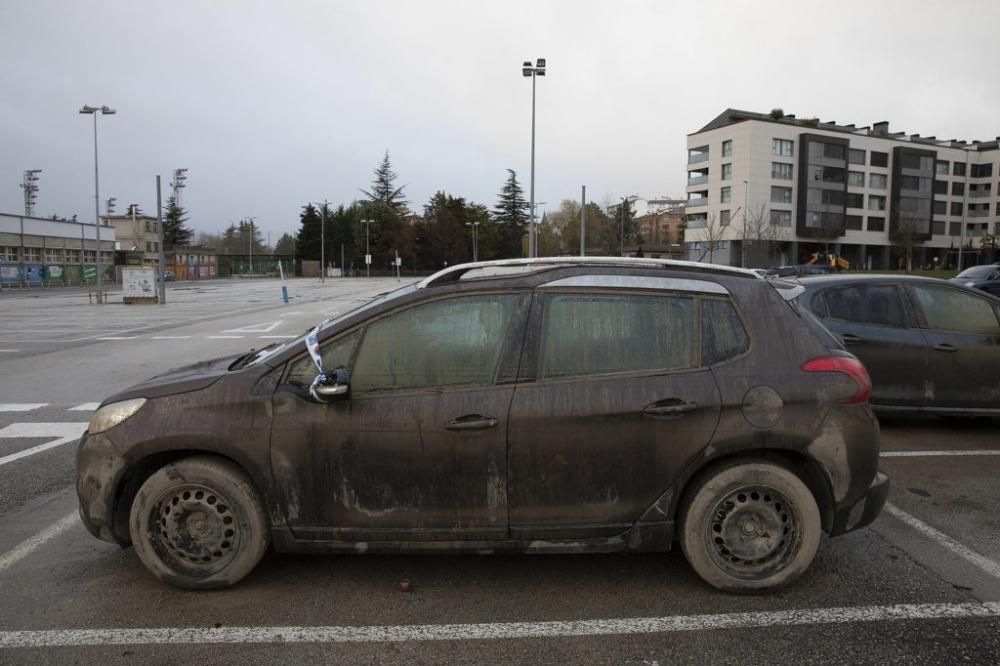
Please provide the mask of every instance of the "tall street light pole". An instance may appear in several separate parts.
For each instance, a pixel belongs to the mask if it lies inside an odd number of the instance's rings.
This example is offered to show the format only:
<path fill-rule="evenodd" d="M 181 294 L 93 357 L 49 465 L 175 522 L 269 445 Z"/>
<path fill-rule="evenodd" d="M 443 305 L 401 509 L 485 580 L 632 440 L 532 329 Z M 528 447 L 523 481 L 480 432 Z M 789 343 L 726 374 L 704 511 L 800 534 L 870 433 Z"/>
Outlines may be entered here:
<path fill-rule="evenodd" d="M 98 149 L 97 119 L 98 113 L 105 115 L 113 115 L 117 111 L 105 105 L 100 107 L 85 105 L 80 109 L 79 114 L 89 114 L 93 116 L 94 124 L 94 152 L 95 174 L 95 214 L 96 250 L 96 286 L 98 294 L 98 303 L 103 302 L 102 291 L 102 256 L 100 236 L 100 220 L 99 207 L 100 203 L 99 188 Z"/>
<path fill-rule="evenodd" d="M 473 262 L 478 262 L 478 233 L 477 229 L 480 223 L 478 222 L 472 222 L 467 224 L 465 225 L 471 227 L 472 231 L 473 252 L 472 254 Z"/>
<path fill-rule="evenodd" d="M 522 67 L 522 73 L 524 77 L 532 77 L 532 107 L 530 181 L 530 193 L 529 248 L 529 257 L 537 257 L 537 243 L 535 221 L 535 206 L 534 202 L 535 190 L 535 105 L 536 77 L 546 75 L 546 58 L 538 58 L 533 68 L 530 61 L 524 61 Z"/>
<path fill-rule="evenodd" d="M 325 229 L 326 215 L 329 205 L 328 201 L 324 200 L 320 206 L 321 238 L 321 282 L 325 282 L 325 274 L 326 270 L 325 263 Z"/>
<path fill-rule="evenodd" d="M 745 268 L 746 266 L 746 255 L 747 233 L 747 224 L 748 202 L 749 184 L 748 180 L 742 180 L 745 187 L 745 199 L 743 209 L 743 229 L 741 245 L 741 260 L 740 267 Z"/>
<path fill-rule="evenodd" d="M 361 223 L 365 225 L 366 253 L 365 259 L 366 265 L 366 277 L 370 277 L 370 270 L 371 258 L 369 244 L 369 229 L 374 220 L 366 219 L 362 219 Z"/>

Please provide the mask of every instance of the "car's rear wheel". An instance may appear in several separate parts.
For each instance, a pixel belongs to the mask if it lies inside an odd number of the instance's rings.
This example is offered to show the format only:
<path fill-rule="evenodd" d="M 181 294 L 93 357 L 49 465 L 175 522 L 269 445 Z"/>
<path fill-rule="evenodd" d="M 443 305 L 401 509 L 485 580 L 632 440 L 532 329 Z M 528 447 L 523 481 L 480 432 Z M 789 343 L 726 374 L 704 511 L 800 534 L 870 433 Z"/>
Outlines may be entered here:
<path fill-rule="evenodd" d="M 683 551 L 690 564 L 705 581 L 724 591 L 746 593 L 770 591 L 791 583 L 809 567 L 817 551 L 821 530 L 821 522 L 817 503 L 809 488 L 794 473 L 779 465 L 760 461 L 739 461 L 721 467 L 699 479 L 686 495 L 680 514 L 682 519 L 680 538 Z"/>
<path fill-rule="evenodd" d="M 141 561 L 156 578 L 176 586 L 189 589 L 206 589 L 227 587 L 239 581 L 254 568 L 268 548 L 270 538 L 267 519 L 257 492 L 245 474 L 229 461 L 209 456 L 195 456 L 170 463 L 152 474 L 141 486 L 132 504 L 129 523 L 132 542 Z"/>

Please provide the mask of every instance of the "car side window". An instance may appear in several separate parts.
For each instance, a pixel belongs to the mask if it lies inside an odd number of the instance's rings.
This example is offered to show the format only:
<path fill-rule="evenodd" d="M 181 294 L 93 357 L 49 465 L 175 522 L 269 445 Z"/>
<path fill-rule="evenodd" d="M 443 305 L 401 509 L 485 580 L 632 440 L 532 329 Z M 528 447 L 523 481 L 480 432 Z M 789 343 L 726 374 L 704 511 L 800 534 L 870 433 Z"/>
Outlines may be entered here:
<path fill-rule="evenodd" d="M 325 344 L 320 349 L 324 370 L 331 370 L 339 366 L 349 366 L 353 354 L 360 336 L 360 332 L 357 331 Z M 310 387 L 318 372 L 310 356 L 307 354 L 293 363 L 289 370 L 286 383 L 302 387 Z"/>
<path fill-rule="evenodd" d="M 731 302 L 727 300 L 703 299 L 701 319 L 702 349 L 702 365 L 713 365 L 741 354 L 747 350 L 749 341 L 742 322 Z"/>
<path fill-rule="evenodd" d="M 859 284 L 846 287 L 839 287 L 826 290 L 823 294 L 830 317 L 859 323 L 906 328 L 906 316 L 900 291 L 897 286 L 889 284 Z"/>
<path fill-rule="evenodd" d="M 516 295 L 476 295 L 435 301 L 396 312 L 371 324 L 367 328 L 351 374 L 352 393 L 451 386 L 491 384 L 513 313 Z"/>
<path fill-rule="evenodd" d="M 648 370 L 669 370 L 693 367 L 694 345 L 694 299 L 689 297 L 611 294 L 550 294 L 545 296 L 540 374 L 543 379 L 581 377 Z"/>
<path fill-rule="evenodd" d="M 922 314 L 928 328 L 980 335 L 1000 335 L 1000 323 L 992 303 L 983 298 L 952 288 L 920 285 L 911 287 L 914 299 Z"/>

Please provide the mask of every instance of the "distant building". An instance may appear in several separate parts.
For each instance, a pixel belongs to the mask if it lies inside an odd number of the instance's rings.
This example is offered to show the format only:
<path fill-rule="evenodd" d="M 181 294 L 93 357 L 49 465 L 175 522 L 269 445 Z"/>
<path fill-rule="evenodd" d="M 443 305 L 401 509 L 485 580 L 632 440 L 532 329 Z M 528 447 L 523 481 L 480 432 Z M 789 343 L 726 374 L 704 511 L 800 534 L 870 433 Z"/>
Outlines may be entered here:
<path fill-rule="evenodd" d="M 97 256 L 96 228 L 94 224 L 87 224 L 75 221 L 47 219 L 0 213 L 0 280 L 4 285 L 21 284 L 71 284 L 92 283 L 96 280 Z M 113 280 L 113 273 L 109 270 L 113 262 L 116 239 L 115 227 L 101 225 L 101 261 L 104 266 L 104 279 Z"/>
<path fill-rule="evenodd" d="M 130 263 L 138 263 L 149 266 L 157 266 L 159 253 L 159 223 L 156 217 L 139 213 L 137 209 L 133 215 L 132 212 L 121 215 L 103 216 L 103 221 L 115 228 L 118 245 L 117 249 L 126 252 L 130 259 Z"/>
<path fill-rule="evenodd" d="M 686 243 L 689 259 L 748 266 L 800 262 L 825 249 L 849 261 L 852 267 L 895 268 L 907 246 L 912 251 L 914 264 L 955 265 L 960 244 L 974 253 L 988 235 L 1000 235 L 1000 140 L 966 142 L 890 132 L 888 121 L 865 127 L 728 109 L 688 138 L 686 222 Z"/>
<path fill-rule="evenodd" d="M 183 246 L 168 249 L 166 256 L 166 270 L 173 271 L 176 279 L 182 280 L 214 278 L 220 276 L 217 252 L 214 248 L 199 246 Z"/>

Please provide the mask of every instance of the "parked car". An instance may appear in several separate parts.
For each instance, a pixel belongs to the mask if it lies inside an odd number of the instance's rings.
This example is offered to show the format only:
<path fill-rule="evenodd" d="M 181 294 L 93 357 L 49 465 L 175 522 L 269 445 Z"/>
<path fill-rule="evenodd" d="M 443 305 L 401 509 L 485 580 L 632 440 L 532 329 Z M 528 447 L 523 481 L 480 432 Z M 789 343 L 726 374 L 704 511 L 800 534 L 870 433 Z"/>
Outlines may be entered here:
<path fill-rule="evenodd" d="M 166 270 L 164 273 L 164 282 L 171 281 L 176 281 L 176 276 L 173 270 Z"/>
<path fill-rule="evenodd" d="M 766 277 L 794 277 L 811 275 L 835 273 L 834 268 L 825 264 L 800 264 L 798 265 L 781 266 L 769 268 L 766 272 Z"/>
<path fill-rule="evenodd" d="M 789 583 L 808 569 L 823 530 L 833 536 L 865 526 L 880 513 L 889 483 L 879 471 L 878 425 L 867 403 L 870 381 L 862 365 L 813 319 L 789 304 L 802 287 L 781 288 L 742 269 L 652 259 L 572 258 L 500 261 L 454 266 L 324 323 L 305 336 L 258 352 L 196 364 L 149 380 L 108 399 L 94 415 L 77 453 L 77 486 L 83 523 L 98 538 L 134 548 L 153 576 L 183 588 L 217 588 L 234 584 L 252 570 L 271 543 L 277 551 L 331 553 L 458 551 L 494 552 L 665 551 L 676 538 L 696 572 L 717 588 L 739 592 L 770 590 Z"/>
<path fill-rule="evenodd" d="M 970 267 L 961 272 L 952 280 L 965 286 L 975 288 L 996 296 L 1000 297 L 1000 262 L 992 264 L 982 265 Z"/>
<path fill-rule="evenodd" d="M 797 301 L 823 321 L 866 366 L 873 380 L 872 407 L 881 412 L 923 412 L 945 414 L 1000 415 L 1000 299 L 952 281 L 910 276 L 886 275 L 838 275 L 803 278 L 801 283 L 807 290 Z"/>

